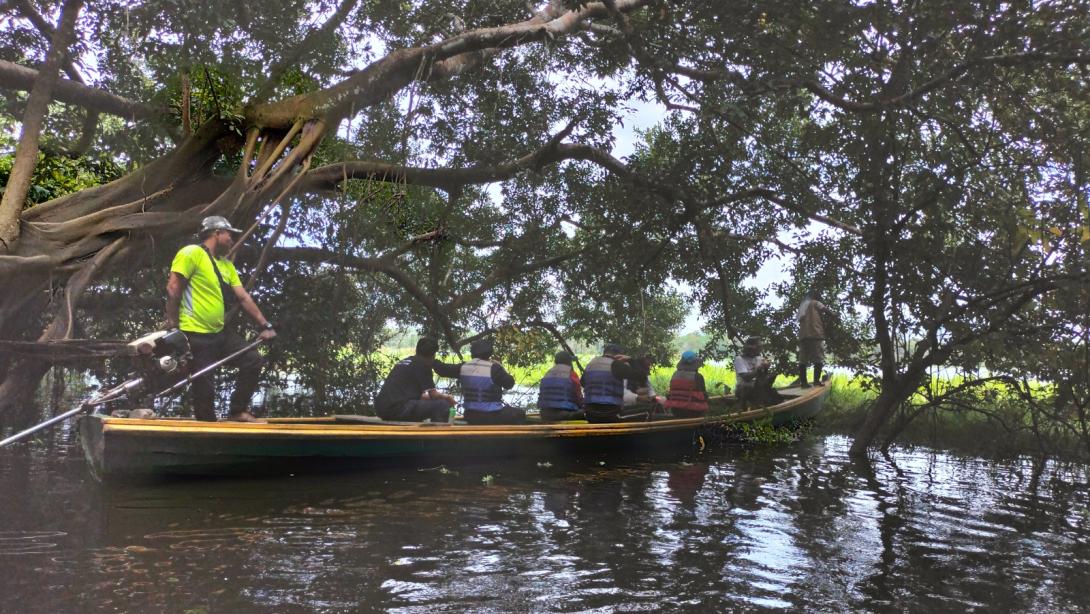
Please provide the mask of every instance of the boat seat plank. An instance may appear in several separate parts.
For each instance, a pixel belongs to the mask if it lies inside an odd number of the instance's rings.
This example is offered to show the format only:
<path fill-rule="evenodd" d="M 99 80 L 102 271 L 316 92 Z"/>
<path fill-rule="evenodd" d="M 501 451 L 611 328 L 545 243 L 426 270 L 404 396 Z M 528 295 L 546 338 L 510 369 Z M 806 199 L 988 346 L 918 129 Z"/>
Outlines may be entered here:
<path fill-rule="evenodd" d="M 376 416 L 352 415 L 335 415 L 333 417 L 335 422 L 349 424 L 371 424 L 393 426 L 412 426 L 429 427 L 441 425 L 447 426 L 447 422 L 421 422 L 395 421 L 385 420 Z M 462 425 L 467 424 L 464 420 L 455 420 L 455 425 Z"/>

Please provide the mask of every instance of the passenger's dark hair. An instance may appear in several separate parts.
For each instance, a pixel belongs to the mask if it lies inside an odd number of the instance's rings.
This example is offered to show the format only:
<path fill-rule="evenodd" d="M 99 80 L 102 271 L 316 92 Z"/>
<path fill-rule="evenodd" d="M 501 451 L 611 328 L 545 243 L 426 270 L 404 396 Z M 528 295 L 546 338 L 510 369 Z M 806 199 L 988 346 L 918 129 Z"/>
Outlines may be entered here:
<path fill-rule="evenodd" d="M 416 355 L 426 357 L 434 357 L 438 350 L 439 346 L 438 342 L 435 338 L 426 336 L 419 339 L 416 345 Z"/>

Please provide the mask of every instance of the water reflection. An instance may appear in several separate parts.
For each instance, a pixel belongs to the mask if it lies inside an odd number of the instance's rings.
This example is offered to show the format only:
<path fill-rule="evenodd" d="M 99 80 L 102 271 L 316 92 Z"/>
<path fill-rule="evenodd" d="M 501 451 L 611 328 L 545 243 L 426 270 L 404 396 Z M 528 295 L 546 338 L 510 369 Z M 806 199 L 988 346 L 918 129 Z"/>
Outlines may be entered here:
<path fill-rule="evenodd" d="M 89 481 L 81 461 L 67 448 L 3 451 L 0 460 L 0 611 L 136 610 L 341 611 L 541 611 L 730 609 L 885 610 L 987 609 L 1052 611 L 1085 608 L 1089 561 L 1086 473 L 1081 469 L 1026 461 L 996 463 L 917 449 L 865 464 L 847 459 L 847 440 L 832 437 L 774 449 L 718 451 L 698 458 L 602 466 L 595 462 L 523 467 L 461 468 L 447 473 L 410 468 L 344 475 L 202 482 L 104 489 Z"/>

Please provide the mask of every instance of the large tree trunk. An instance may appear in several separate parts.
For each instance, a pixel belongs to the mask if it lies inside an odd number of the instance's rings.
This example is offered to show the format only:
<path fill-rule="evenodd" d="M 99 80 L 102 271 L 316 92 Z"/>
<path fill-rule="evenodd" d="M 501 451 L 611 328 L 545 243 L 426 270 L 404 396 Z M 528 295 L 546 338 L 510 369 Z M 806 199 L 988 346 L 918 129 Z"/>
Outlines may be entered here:
<path fill-rule="evenodd" d="M 88 286 L 118 261 L 139 262 L 139 249 L 151 235 L 158 240 L 170 239 L 195 230 L 200 218 L 192 212 L 210 204 L 229 191 L 234 182 L 209 175 L 212 163 L 221 155 L 219 144 L 225 132 L 224 126 L 209 124 L 170 154 L 125 177 L 105 185 L 75 193 L 23 211 L 20 217 L 22 229 L 13 253 L 0 256 L 0 285 L 7 290 L 0 294 L 0 338 L 48 341 L 67 338 L 71 333 L 81 295 Z M 0 425 L 21 424 L 33 418 L 31 400 L 50 364 L 42 360 L 20 359 L 0 353 Z M 53 313 L 53 319 L 42 329 L 42 313 Z M 60 301 L 49 289 L 63 285 Z"/>
<path fill-rule="evenodd" d="M 265 133 L 266 145 L 255 158 L 256 129 L 247 142 L 243 163 L 234 179 L 210 175 L 211 166 L 225 151 L 238 150 L 242 145 L 224 124 L 208 123 L 170 154 L 118 181 L 42 204 L 22 213 L 25 229 L 14 254 L 0 257 L 0 283 L 9 288 L 24 286 L 29 292 L 10 292 L 0 295 L 0 334 L 9 339 L 34 329 L 48 301 L 41 290 L 49 280 L 64 282 L 63 301 L 53 305 L 54 318 L 36 340 L 44 342 L 68 338 L 75 324 L 75 313 L 85 288 L 116 262 L 138 264 L 143 245 L 152 237 L 157 241 L 169 241 L 196 231 L 202 217 L 215 214 L 229 216 L 235 223 L 254 228 L 265 205 L 289 194 L 308 168 L 310 156 L 325 134 L 323 122 L 298 122 L 289 134 Z M 33 417 L 30 400 L 51 364 L 42 360 L 0 357 L 0 423 L 24 423 Z"/>
<path fill-rule="evenodd" d="M 883 385 L 883 391 L 874 402 L 866 416 L 865 420 L 856 430 L 850 452 L 854 456 L 862 456 L 878 436 L 882 429 L 893 416 L 904 400 L 903 395 L 899 393 L 897 386 L 887 388 Z"/>
<path fill-rule="evenodd" d="M 903 374 L 884 377 L 881 386 L 881 392 L 871 407 L 863 423 L 857 428 L 849 453 L 854 456 L 864 455 L 867 449 L 871 446 L 902 404 L 909 399 L 919 386 L 931 362 L 922 359 L 926 352 L 920 349 Z"/>

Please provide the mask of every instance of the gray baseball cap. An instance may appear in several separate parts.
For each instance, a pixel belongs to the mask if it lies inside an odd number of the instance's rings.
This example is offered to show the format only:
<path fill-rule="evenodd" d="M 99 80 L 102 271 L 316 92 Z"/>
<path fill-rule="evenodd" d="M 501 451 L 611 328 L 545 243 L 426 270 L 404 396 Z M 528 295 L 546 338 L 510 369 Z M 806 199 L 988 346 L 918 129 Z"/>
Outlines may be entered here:
<path fill-rule="evenodd" d="M 236 233 L 240 233 L 243 231 L 233 227 L 225 217 L 221 216 L 209 216 L 202 219 L 200 233 L 201 235 L 218 230 L 227 230 Z"/>

